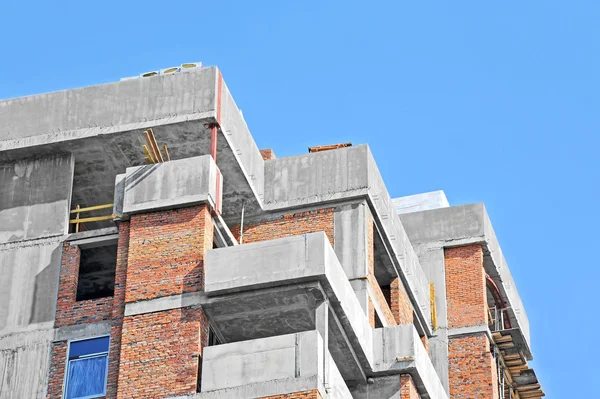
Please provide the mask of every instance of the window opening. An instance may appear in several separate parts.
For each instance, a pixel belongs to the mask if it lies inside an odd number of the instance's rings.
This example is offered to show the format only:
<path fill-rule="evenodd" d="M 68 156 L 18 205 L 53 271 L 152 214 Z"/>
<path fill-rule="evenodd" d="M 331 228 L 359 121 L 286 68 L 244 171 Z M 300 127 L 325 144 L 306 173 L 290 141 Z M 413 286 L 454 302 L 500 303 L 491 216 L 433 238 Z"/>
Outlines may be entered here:
<path fill-rule="evenodd" d="M 65 393 L 65 399 L 87 399 L 105 396 L 107 382 L 108 368 L 109 336 L 70 342 L 69 344 Z"/>
<path fill-rule="evenodd" d="M 88 248 L 81 248 L 77 293 L 76 298 L 77 301 L 87 300 L 114 296 L 114 290 L 117 250 L 117 245 L 112 244 Z"/>

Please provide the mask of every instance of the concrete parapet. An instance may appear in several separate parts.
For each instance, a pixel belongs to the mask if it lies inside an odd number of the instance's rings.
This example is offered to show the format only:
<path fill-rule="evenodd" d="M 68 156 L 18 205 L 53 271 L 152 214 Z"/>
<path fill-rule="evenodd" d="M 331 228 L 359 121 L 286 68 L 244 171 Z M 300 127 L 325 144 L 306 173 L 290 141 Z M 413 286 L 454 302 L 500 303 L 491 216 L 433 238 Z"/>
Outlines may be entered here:
<path fill-rule="evenodd" d="M 126 218 L 131 214 L 183 207 L 207 202 L 214 209 L 216 204 L 221 202 L 216 198 L 222 190 L 217 190 L 217 175 L 219 170 L 210 155 L 196 157 L 136 167 L 128 168 L 124 176 L 119 174 L 116 179 L 114 213 L 121 218 Z"/>
<path fill-rule="evenodd" d="M 348 399 L 352 397 L 331 356 L 325 348 L 323 339 L 317 330 L 208 347 L 203 350 L 201 392 L 195 398 L 234 397 L 241 399 L 272 396 L 317 389 L 323 398 L 340 399 Z"/>
<path fill-rule="evenodd" d="M 375 374 L 383 375 L 393 373 L 411 374 L 418 390 L 423 398 L 440 399 L 447 399 L 448 397 L 440 380 L 414 326 L 410 324 L 406 324 L 398 326 L 376 329 L 373 336 L 374 342 L 374 361 L 373 370 Z"/>
<path fill-rule="evenodd" d="M 503 255 L 485 207 L 482 203 L 472 204 L 404 214 L 400 214 L 400 219 L 405 227 L 412 243 L 428 249 L 462 246 L 477 243 L 482 244 L 484 249 L 484 264 L 485 270 L 496 283 L 509 307 L 508 312 L 512 321 L 521 332 L 526 346 L 522 349 L 531 360 L 529 323 L 526 312 L 509 268 Z"/>

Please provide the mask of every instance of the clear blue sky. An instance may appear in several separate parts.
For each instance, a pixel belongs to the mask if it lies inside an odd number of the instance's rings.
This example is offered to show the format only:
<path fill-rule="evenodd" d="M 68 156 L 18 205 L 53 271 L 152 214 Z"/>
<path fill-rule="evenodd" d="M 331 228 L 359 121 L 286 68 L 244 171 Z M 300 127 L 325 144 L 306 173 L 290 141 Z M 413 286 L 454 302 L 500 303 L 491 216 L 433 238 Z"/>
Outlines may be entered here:
<path fill-rule="evenodd" d="M 220 1 L 132 2 L 128 1 L 0 2 L 0 99 L 107 82 L 146 71 L 197 60 L 219 66 L 260 148 L 272 147 L 278 156 L 304 153 L 307 146 L 348 141 L 370 145 L 392 196 L 444 189 L 452 205 L 484 201 L 527 309 L 531 325 L 535 368 L 550 398 L 597 397 L 599 349 L 595 337 L 599 329 L 598 283 L 600 279 L 598 233 L 600 98 L 600 4 L 596 1 L 525 1 L 384 2 L 328 1 Z"/>

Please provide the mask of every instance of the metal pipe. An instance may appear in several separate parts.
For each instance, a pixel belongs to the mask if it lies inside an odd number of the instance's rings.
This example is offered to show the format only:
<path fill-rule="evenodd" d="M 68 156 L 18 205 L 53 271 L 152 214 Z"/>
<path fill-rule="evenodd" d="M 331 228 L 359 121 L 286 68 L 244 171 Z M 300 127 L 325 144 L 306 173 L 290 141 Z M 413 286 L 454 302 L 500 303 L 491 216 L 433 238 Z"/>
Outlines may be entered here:
<path fill-rule="evenodd" d="M 241 224 L 240 222 L 240 233 L 239 244 L 241 245 L 243 242 L 243 233 L 244 219 L 245 207 L 245 203 L 246 202 L 242 201 Z"/>

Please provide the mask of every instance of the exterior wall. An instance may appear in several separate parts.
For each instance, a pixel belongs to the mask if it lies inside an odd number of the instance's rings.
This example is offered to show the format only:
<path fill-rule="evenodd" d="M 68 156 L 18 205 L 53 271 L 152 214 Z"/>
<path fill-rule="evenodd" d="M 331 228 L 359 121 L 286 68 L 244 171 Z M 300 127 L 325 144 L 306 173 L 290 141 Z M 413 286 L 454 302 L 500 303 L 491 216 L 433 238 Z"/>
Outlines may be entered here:
<path fill-rule="evenodd" d="M 122 327 L 118 379 L 118 398 L 161 398 L 195 393 L 197 389 L 199 366 L 203 347 L 208 343 L 208 322 L 204 312 L 199 306 L 188 307 L 124 317 Z M 128 259 L 124 296 L 127 303 L 202 290 L 204 286 L 204 253 L 213 246 L 213 227 L 209 208 L 204 204 L 179 209 L 132 215 L 130 222 Z"/>
<path fill-rule="evenodd" d="M 117 398 L 129 399 L 146 398 L 163 398 L 196 393 L 198 378 L 198 366 L 201 361 L 201 350 L 208 342 L 208 323 L 202 309 L 198 307 L 187 307 L 140 315 L 125 317 L 123 324 L 120 359 L 120 366 Z"/>
<path fill-rule="evenodd" d="M 260 398 L 263 399 L 322 399 L 322 397 L 319 392 L 320 391 L 316 390 L 311 390 L 286 394 L 271 396 Z"/>
<path fill-rule="evenodd" d="M 479 325 L 487 325 L 485 272 L 483 266 L 483 253 L 481 245 L 475 244 L 466 246 L 445 249 L 446 280 L 448 311 L 448 323 L 450 329 L 455 328 Z"/>
<path fill-rule="evenodd" d="M 113 399 L 117 397 L 117 384 L 118 380 L 121 340 L 121 332 L 123 320 L 126 276 L 129 240 L 129 222 L 122 222 L 119 226 L 119 233 L 115 279 L 114 297 L 100 299 L 108 300 L 103 303 L 98 300 L 94 300 L 75 302 L 80 251 L 78 247 L 64 243 L 59 291 L 59 301 L 56 320 L 57 326 L 78 325 L 91 323 L 106 320 L 111 320 L 107 390 L 106 399 Z M 68 341 L 56 341 L 52 346 L 48 382 L 47 399 L 57 399 L 62 397 L 67 358 Z M 98 307 L 101 317 L 89 317 L 93 314 L 94 306 Z"/>
<path fill-rule="evenodd" d="M 476 244 L 460 247 L 446 248 L 444 253 L 445 259 L 446 283 L 448 310 L 449 329 L 472 326 L 487 325 L 485 272 L 483 266 L 483 253 L 481 245 Z M 496 370 L 493 357 L 490 351 L 490 342 L 485 333 L 480 332 L 474 334 L 449 337 L 449 385 L 451 398 L 498 398 Z"/>
<path fill-rule="evenodd" d="M 367 249 L 368 271 L 367 280 L 372 292 L 372 298 L 370 298 L 369 315 L 369 319 L 373 327 L 375 315 L 371 313 L 372 309 L 374 311 L 371 301 L 375 301 L 383 314 L 383 317 L 390 326 L 396 325 L 396 321 L 392 312 L 386 300 L 386 297 L 375 277 L 375 257 L 374 234 L 374 224 L 372 216 L 367 215 L 367 221 L 366 225 L 367 229 Z"/>
<path fill-rule="evenodd" d="M 55 322 L 55 327 L 59 327 L 97 322 L 111 319 L 112 313 L 113 297 L 106 297 L 88 300 L 76 301 L 80 260 L 80 249 L 77 245 L 72 246 L 67 241 L 63 245 L 63 252 L 59 282 L 59 286 Z"/>
<path fill-rule="evenodd" d="M 244 225 L 243 232 L 243 243 L 249 243 L 305 234 L 315 232 L 324 231 L 329 239 L 330 243 L 334 246 L 334 208 L 325 208 L 321 209 L 296 213 L 285 214 L 275 219 L 257 223 Z M 233 234 L 239 242 L 239 235 L 240 225 L 231 228 Z"/>
<path fill-rule="evenodd" d="M 490 352 L 490 345 L 487 337 L 484 333 L 474 334 L 475 335 L 456 337 L 451 337 L 449 341 L 449 364 L 450 398 L 467 398 L 498 399 L 497 378 L 497 374 L 493 356 Z"/>
<path fill-rule="evenodd" d="M 412 305 L 400 278 L 395 278 L 390 285 L 391 307 L 391 311 L 398 324 L 413 324 L 413 314 Z"/>
<path fill-rule="evenodd" d="M 206 205 L 198 205 L 179 209 L 132 215 L 130 222 L 130 241 L 127 272 L 127 285 L 125 303 L 202 290 L 203 286 L 203 255 L 206 250 L 212 248 L 213 229 L 210 212 Z"/>
<path fill-rule="evenodd" d="M 48 377 L 48 386 L 47 399 L 58 399 L 62 398 L 63 384 L 65 373 L 68 346 L 66 341 L 52 343 L 51 362 Z"/>
<path fill-rule="evenodd" d="M 400 399 L 419 399 L 419 395 L 413 380 L 411 376 L 406 374 L 400 376 L 401 387 L 400 388 Z"/>
<path fill-rule="evenodd" d="M 111 328 L 111 338 L 109 352 L 109 365 L 107 385 L 107 399 L 115 399 L 117 395 L 119 371 L 122 329 L 124 315 L 128 256 L 129 248 L 130 226 L 129 222 L 121 222 L 119 225 L 119 233 L 115 279 Z"/>

